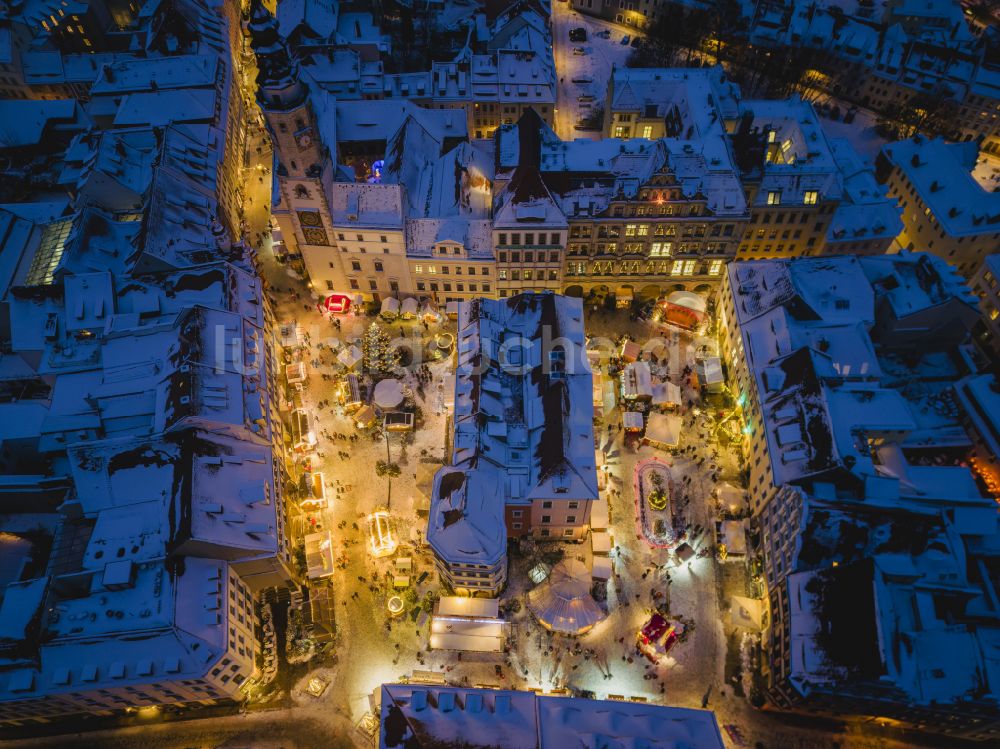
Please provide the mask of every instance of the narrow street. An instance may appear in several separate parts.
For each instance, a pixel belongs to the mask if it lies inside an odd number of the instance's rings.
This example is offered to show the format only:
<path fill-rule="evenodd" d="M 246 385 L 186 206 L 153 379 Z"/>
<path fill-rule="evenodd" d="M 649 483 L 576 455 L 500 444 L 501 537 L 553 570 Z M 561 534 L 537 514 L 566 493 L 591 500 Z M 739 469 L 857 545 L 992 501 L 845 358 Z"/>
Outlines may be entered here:
<path fill-rule="evenodd" d="M 603 107 L 613 66 L 623 67 L 632 48 L 620 43 L 624 34 L 632 33 L 614 24 L 579 14 L 570 7 L 570 3 L 558 1 L 552 3 L 552 30 L 554 57 L 559 80 L 555 124 L 556 133 L 565 140 L 581 138 L 599 139 L 603 136 L 599 130 L 577 130 L 578 121 L 587 117 L 596 109 Z M 569 40 L 569 31 L 575 28 L 584 28 L 587 32 L 587 41 L 576 43 Z M 585 54 L 574 54 L 575 47 L 584 50 Z M 608 33 L 608 38 L 596 35 L 602 32 Z M 593 97 L 588 101 L 580 101 L 580 97 Z"/>

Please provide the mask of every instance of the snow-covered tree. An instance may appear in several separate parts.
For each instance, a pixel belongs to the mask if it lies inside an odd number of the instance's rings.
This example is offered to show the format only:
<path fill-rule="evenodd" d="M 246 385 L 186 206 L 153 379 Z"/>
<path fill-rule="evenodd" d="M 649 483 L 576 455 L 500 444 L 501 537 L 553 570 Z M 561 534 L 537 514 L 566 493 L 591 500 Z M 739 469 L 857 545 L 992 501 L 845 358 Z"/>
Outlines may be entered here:
<path fill-rule="evenodd" d="M 363 367 L 365 372 L 376 379 L 390 375 L 394 373 L 399 364 L 399 355 L 397 350 L 390 345 L 390 336 L 380 328 L 377 323 L 373 322 L 366 332 L 362 340 Z"/>

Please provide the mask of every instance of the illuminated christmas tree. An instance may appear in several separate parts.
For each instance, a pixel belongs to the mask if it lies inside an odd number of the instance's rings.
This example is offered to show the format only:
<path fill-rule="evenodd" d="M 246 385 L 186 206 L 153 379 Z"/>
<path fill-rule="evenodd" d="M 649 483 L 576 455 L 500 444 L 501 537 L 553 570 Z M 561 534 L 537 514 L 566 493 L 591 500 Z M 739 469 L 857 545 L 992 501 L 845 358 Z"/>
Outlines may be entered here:
<path fill-rule="evenodd" d="M 385 377 L 394 374 L 399 364 L 399 355 L 397 350 L 390 345 L 390 336 L 380 328 L 377 323 L 373 322 L 366 332 L 362 340 L 363 367 L 365 372 L 376 378 Z"/>

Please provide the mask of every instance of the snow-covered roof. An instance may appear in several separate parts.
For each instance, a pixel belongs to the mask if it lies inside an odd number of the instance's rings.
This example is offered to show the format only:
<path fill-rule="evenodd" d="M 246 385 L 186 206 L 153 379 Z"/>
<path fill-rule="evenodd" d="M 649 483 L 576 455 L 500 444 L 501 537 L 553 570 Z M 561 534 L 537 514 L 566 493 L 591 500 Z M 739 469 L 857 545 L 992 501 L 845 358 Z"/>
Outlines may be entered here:
<path fill-rule="evenodd" d="M 955 394 L 965 413 L 983 442 L 987 445 L 992 455 L 1000 457 L 1000 386 L 994 376 L 986 374 L 968 376 L 956 384 Z"/>
<path fill-rule="evenodd" d="M 919 136 L 911 139 L 893 143 L 883 147 L 882 154 L 890 163 L 901 171 L 916 191 L 919 198 L 931 212 L 935 221 L 949 236 L 957 237 L 1000 232 L 1000 192 L 988 192 L 972 175 L 978 155 L 978 146 L 975 142 L 949 143 L 940 138 L 929 139 Z"/>
<path fill-rule="evenodd" d="M 929 385 L 901 387 L 900 381 L 937 383 L 941 376 L 929 354 L 900 373 L 890 351 L 875 348 L 871 331 L 896 330 L 897 321 L 926 319 L 921 313 L 956 305 L 975 321 L 975 298 L 943 262 L 928 255 L 903 254 L 868 257 L 803 258 L 779 261 L 750 261 L 731 265 L 727 270 L 748 366 L 762 414 L 762 423 L 754 427 L 764 431 L 775 484 L 800 483 L 850 474 L 863 483 L 876 476 L 894 482 L 896 496 L 933 493 L 944 474 L 918 470 L 901 454 L 900 445 L 961 444 L 961 431 L 947 419 L 932 423 L 920 414 L 930 406 L 924 394 Z M 896 435 L 874 450 L 856 438 L 858 434 Z M 941 324 L 952 324 L 958 317 L 949 310 Z M 878 341 L 884 346 L 892 345 L 892 331 Z M 936 331 L 925 324 L 921 328 L 931 341 Z"/>
<path fill-rule="evenodd" d="M 642 746 L 651 749 L 674 749 L 681 746 L 702 749 L 723 749 L 724 745 L 714 714 L 710 711 L 624 701 L 605 701 L 542 695 L 527 691 L 464 688 L 407 684 L 383 684 L 381 694 L 380 746 L 386 749 L 465 742 L 484 742 L 507 749 L 560 749 L 571 746 L 599 746 L 615 749 Z"/>
<path fill-rule="evenodd" d="M 387 146 L 391 140 L 399 137 L 400 130 L 410 121 L 423 130 L 436 145 L 435 157 L 445 152 L 445 143 L 454 138 L 456 142 L 467 139 L 467 121 L 463 112 L 452 109 L 430 109 L 418 106 L 409 101 L 387 100 L 372 101 L 337 101 L 335 105 L 337 142 L 386 142 Z M 326 143 L 332 151 L 335 144 Z"/>
<path fill-rule="evenodd" d="M 721 65 L 710 68 L 616 68 L 611 78 L 610 109 L 614 112 L 635 112 L 639 118 L 663 118 L 670 115 L 679 119 L 683 138 L 690 140 L 705 136 L 721 127 L 721 120 L 731 120 L 737 118 L 740 93 L 738 85 L 729 80 Z"/>
<path fill-rule="evenodd" d="M 402 230 L 404 221 L 404 198 L 401 184 L 371 184 L 332 182 L 327 185 L 327 197 L 332 223 L 337 227 L 352 227 L 381 228 Z"/>
<path fill-rule="evenodd" d="M 283 0 L 277 4 L 276 16 L 282 35 L 287 38 L 295 34 L 314 36 L 319 40 L 329 40 L 338 28 L 339 1 L 334 0 Z"/>
<path fill-rule="evenodd" d="M 91 96 L 114 95 L 180 89 L 215 88 L 218 84 L 218 67 L 221 62 L 217 54 L 193 54 L 150 58 L 130 57 L 102 67 L 91 88 Z"/>
<path fill-rule="evenodd" d="M 0 99 L 0 149 L 7 149 L 37 146 L 43 143 L 58 129 L 68 133 L 79 132 L 89 125 L 89 119 L 75 99 L 32 100 Z"/>
<path fill-rule="evenodd" d="M 827 231 L 826 243 L 865 241 L 877 238 L 889 240 L 897 236 L 902 230 L 901 210 L 896 200 L 887 196 L 887 188 L 878 182 L 871 166 L 865 162 L 847 139 L 828 139 L 840 176 L 843 187 L 843 200 L 837 207 Z"/>
<path fill-rule="evenodd" d="M 593 445 L 593 407 L 591 399 L 591 374 L 585 359 L 582 301 L 548 293 L 525 293 L 505 300 L 479 299 L 459 304 L 452 465 L 441 468 L 436 476 L 427 534 L 428 543 L 448 562 L 496 563 L 506 550 L 505 505 L 528 503 L 536 497 L 594 500 L 598 495 Z M 565 340 L 557 350 L 543 350 L 543 341 Z"/>
<path fill-rule="evenodd" d="M 794 96 L 785 100 L 746 100 L 741 103 L 741 112 L 752 115 L 752 126 L 768 134 L 768 149 L 762 177 L 755 201 L 759 205 L 766 205 L 772 192 L 780 193 L 780 204 L 800 205 L 805 203 L 807 191 L 816 191 L 823 200 L 840 199 L 843 190 L 833 152 L 811 104 Z"/>

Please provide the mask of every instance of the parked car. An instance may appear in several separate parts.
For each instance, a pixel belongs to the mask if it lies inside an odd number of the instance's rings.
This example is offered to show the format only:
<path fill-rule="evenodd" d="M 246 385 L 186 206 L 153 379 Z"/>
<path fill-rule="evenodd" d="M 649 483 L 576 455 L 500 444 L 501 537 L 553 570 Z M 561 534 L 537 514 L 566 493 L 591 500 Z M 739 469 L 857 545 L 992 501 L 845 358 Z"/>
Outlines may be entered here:
<path fill-rule="evenodd" d="M 583 56 L 587 54 L 586 48 L 578 47 L 574 47 L 573 52 L 574 56 Z"/>
<path fill-rule="evenodd" d="M 620 43 L 622 45 L 628 45 L 630 42 L 630 36 L 628 35 L 624 35 Z"/>
<path fill-rule="evenodd" d="M 638 48 L 642 43 L 642 38 L 640 37 L 635 37 L 635 38 L 631 40 L 631 42 L 630 46 L 633 48 Z"/>
<path fill-rule="evenodd" d="M 596 36 L 606 39 L 610 39 L 611 33 L 609 29 L 605 29 L 595 33 L 595 37 Z"/>
<path fill-rule="evenodd" d="M 581 27 L 577 27 L 570 30 L 569 37 L 570 41 L 577 42 L 587 41 L 587 33 L 585 28 Z"/>

